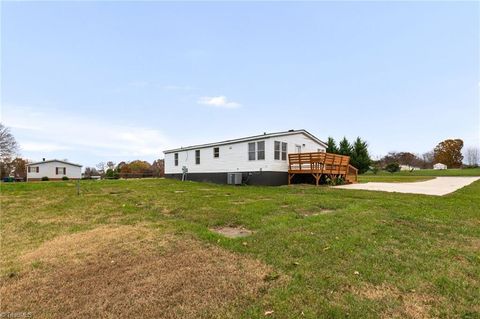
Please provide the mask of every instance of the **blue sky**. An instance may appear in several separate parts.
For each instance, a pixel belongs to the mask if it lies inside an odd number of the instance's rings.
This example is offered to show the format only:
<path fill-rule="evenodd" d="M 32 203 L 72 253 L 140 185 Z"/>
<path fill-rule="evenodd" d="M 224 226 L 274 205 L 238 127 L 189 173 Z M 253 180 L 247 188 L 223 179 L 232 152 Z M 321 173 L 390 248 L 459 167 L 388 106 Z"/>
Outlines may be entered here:
<path fill-rule="evenodd" d="M 31 159 L 65 158 L 88 166 L 106 160 L 162 159 L 164 149 L 262 133 L 304 128 L 322 139 L 360 136 L 369 142 L 371 153 L 376 156 L 392 151 L 426 152 L 445 138 L 462 138 L 468 146 L 480 145 L 480 92 L 479 7 L 478 2 L 336 2 L 274 3 L 192 2 L 186 3 L 132 2 L 1 2 L 1 91 L 2 121 L 11 128 L 22 148 L 22 155 Z"/>

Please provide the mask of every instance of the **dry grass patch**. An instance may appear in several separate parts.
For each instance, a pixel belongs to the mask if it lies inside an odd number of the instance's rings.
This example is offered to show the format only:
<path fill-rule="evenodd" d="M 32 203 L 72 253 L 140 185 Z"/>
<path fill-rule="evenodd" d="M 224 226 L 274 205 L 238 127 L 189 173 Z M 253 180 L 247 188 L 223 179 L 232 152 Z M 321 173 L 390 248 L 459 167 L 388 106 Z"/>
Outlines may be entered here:
<path fill-rule="evenodd" d="M 402 292 L 394 286 L 385 284 L 375 286 L 368 284 L 359 289 L 354 289 L 354 293 L 364 298 L 375 301 L 379 301 L 392 300 L 396 301 L 399 306 L 392 308 L 390 308 L 382 314 L 382 318 L 413 318 L 417 319 L 431 318 L 430 313 L 432 306 L 438 298 L 413 291 L 407 292 Z"/>
<path fill-rule="evenodd" d="M 297 212 L 302 216 L 305 217 L 317 216 L 320 215 L 333 213 L 334 211 L 333 209 L 319 208 L 320 209 L 310 210 L 301 210 Z"/>
<path fill-rule="evenodd" d="M 252 234 L 253 232 L 243 227 L 237 227 L 225 226 L 223 227 L 219 227 L 211 229 L 210 228 L 211 231 L 219 234 L 229 238 L 235 238 L 246 237 Z"/>
<path fill-rule="evenodd" d="M 2 278 L 0 292 L 2 298 L 1 311 L 31 311 L 35 317 L 72 318 L 133 318 L 219 318 L 236 317 L 237 311 L 264 291 L 268 283 L 264 279 L 272 270 L 260 262 L 224 250 L 214 246 L 207 246 L 199 242 L 170 236 L 159 236 L 152 230 L 140 227 L 123 226 L 114 228 L 101 227 L 94 230 L 56 238 L 22 257 L 23 268 L 18 277 Z"/>

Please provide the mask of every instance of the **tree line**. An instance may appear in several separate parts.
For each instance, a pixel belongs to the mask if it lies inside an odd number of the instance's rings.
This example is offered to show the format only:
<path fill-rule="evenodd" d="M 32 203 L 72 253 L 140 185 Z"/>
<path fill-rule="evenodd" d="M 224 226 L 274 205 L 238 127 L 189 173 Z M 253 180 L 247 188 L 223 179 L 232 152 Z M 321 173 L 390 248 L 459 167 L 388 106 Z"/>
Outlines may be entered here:
<path fill-rule="evenodd" d="M 479 148 L 473 147 L 468 148 L 464 153 L 462 151 L 464 144 L 463 140 L 459 139 L 447 139 L 437 144 L 434 149 L 420 155 L 409 152 L 390 152 L 379 160 L 373 162 L 373 168 L 374 172 L 380 169 L 384 169 L 388 171 L 393 172 L 400 170 L 400 165 L 408 166 L 412 168 L 429 169 L 433 168 L 433 164 L 440 163 L 445 164 L 449 168 L 460 168 L 477 167 L 480 163 L 480 153 Z M 466 158 L 465 159 L 463 154 L 465 154 Z"/>
<path fill-rule="evenodd" d="M 161 177 L 164 177 L 164 159 L 157 159 L 151 165 L 148 161 L 136 160 L 128 162 L 122 161 L 117 164 L 112 161 L 98 163 L 95 167 L 86 167 L 83 176 L 84 178 L 89 179 L 95 177 L 99 177 L 108 179 L 129 178 Z"/>

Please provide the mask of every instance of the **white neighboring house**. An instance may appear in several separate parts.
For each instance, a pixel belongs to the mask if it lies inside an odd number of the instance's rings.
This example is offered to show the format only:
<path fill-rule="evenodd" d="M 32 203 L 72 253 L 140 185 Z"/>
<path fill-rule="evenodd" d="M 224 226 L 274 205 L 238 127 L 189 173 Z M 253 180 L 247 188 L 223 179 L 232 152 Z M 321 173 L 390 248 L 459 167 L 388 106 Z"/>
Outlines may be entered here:
<path fill-rule="evenodd" d="M 399 165 L 400 169 L 400 171 L 411 171 L 420 170 L 420 168 L 418 167 L 407 165 Z"/>
<path fill-rule="evenodd" d="M 447 165 L 441 163 L 437 163 L 433 165 L 433 169 L 438 170 L 445 170 L 447 169 Z"/>
<path fill-rule="evenodd" d="M 304 129 L 274 133 L 270 133 L 214 143 L 179 148 L 164 151 L 165 157 L 165 176 L 171 178 L 182 179 L 184 167 L 188 172 L 186 176 L 187 180 L 204 181 L 219 183 L 227 183 L 229 173 L 240 173 L 235 175 L 240 176 L 243 183 L 255 185 L 282 185 L 288 183 L 288 153 L 309 152 L 325 152 L 327 145 L 322 141 Z"/>
<path fill-rule="evenodd" d="M 81 179 L 81 165 L 72 163 L 66 161 L 54 159 L 48 160 L 42 159 L 44 161 L 27 164 L 27 181 L 37 181 L 42 179 L 42 177 L 47 177 L 51 180 L 61 180 L 65 176 L 71 179 Z"/>

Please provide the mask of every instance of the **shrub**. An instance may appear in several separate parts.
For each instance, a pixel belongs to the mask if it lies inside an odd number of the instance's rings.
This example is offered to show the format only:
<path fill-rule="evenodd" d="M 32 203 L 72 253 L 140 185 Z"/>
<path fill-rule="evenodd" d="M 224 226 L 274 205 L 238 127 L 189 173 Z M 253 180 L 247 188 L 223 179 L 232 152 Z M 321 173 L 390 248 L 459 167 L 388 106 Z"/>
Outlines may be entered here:
<path fill-rule="evenodd" d="M 43 181 L 49 181 L 49 178 L 46 176 L 45 176 L 40 179 Z"/>
<path fill-rule="evenodd" d="M 390 163 L 385 166 L 385 170 L 391 173 L 397 172 L 400 171 L 400 167 L 398 163 Z"/>
<path fill-rule="evenodd" d="M 118 172 L 112 169 L 107 169 L 105 176 L 106 179 L 119 179 L 119 177 L 120 177 Z"/>
<path fill-rule="evenodd" d="M 344 181 L 343 177 L 336 177 L 332 178 L 327 176 L 325 179 L 325 183 L 330 186 L 334 186 L 341 185 L 345 184 L 345 179 Z"/>
<path fill-rule="evenodd" d="M 63 175 L 62 180 L 68 180 L 70 179 L 66 176 L 64 176 Z"/>

